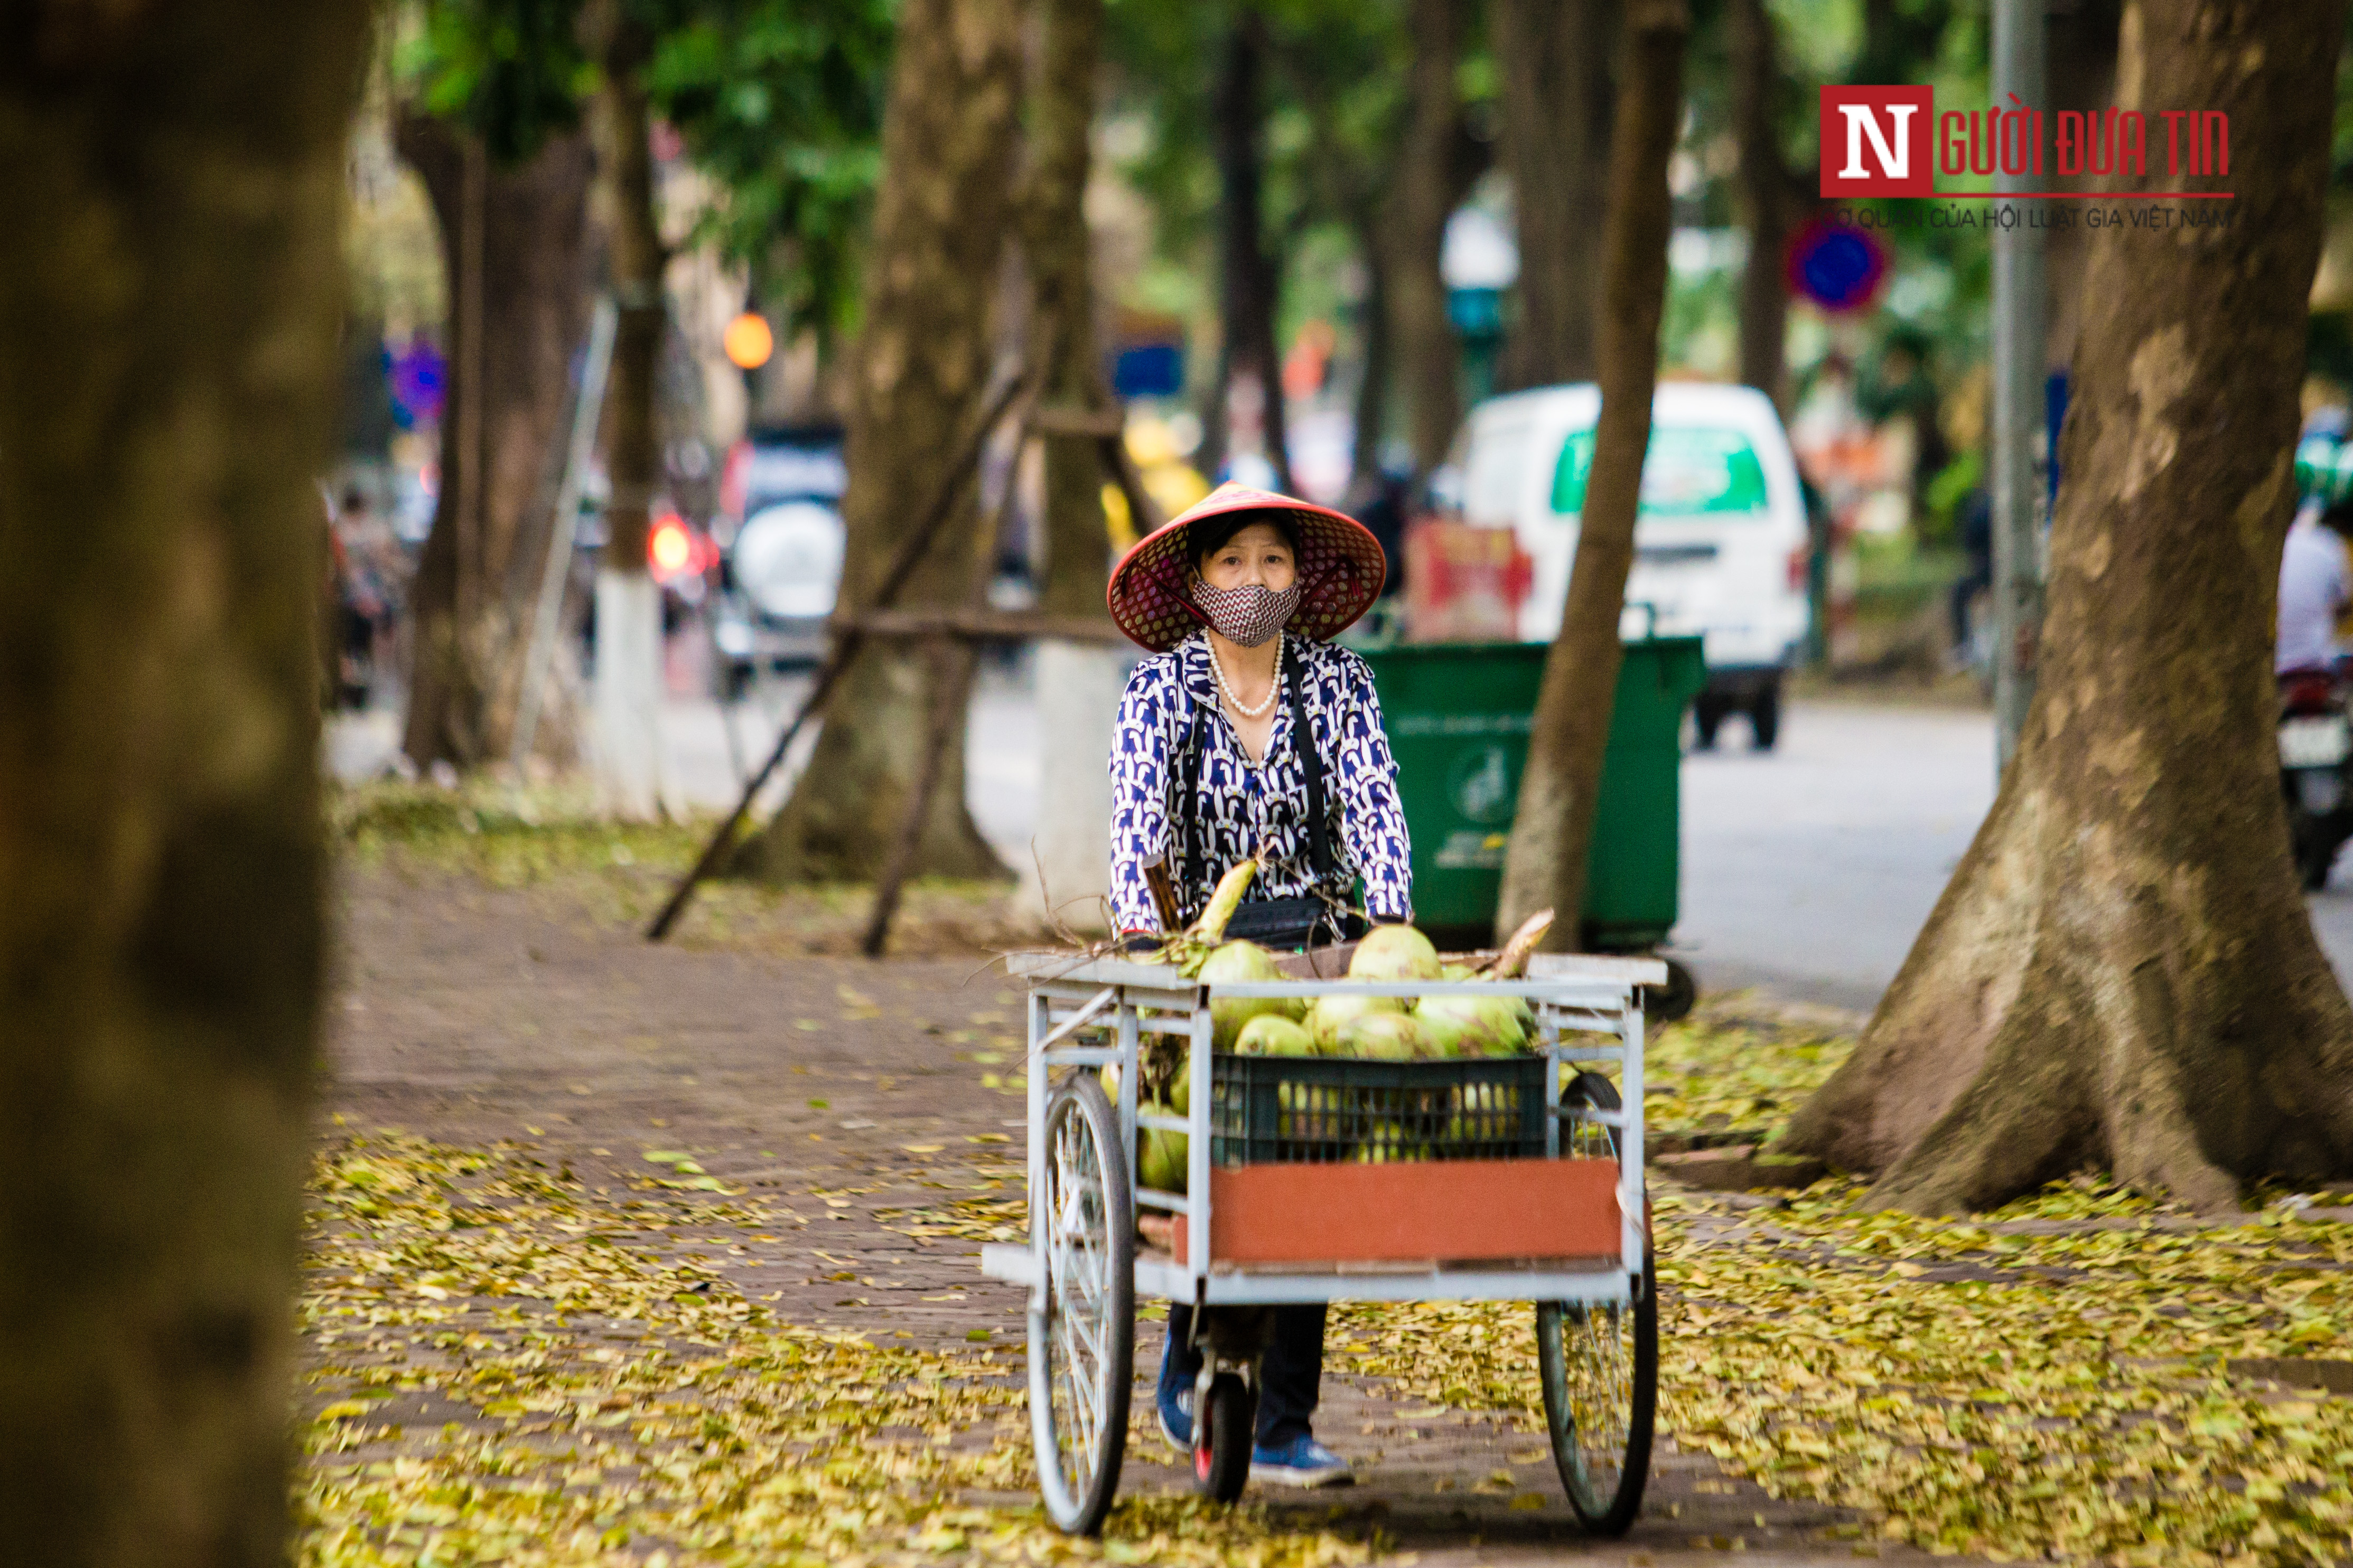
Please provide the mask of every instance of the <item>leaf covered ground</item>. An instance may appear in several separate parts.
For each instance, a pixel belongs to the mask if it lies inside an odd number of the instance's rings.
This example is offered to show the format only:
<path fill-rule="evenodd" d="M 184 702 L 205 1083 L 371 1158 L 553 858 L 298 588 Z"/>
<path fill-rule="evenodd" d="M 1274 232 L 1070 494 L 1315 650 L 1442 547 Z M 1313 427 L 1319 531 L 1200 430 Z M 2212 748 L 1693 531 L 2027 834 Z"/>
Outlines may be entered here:
<path fill-rule="evenodd" d="M 1303 1568 L 1366 1561 L 1366 1547 L 1329 1533 L 1270 1529 L 1253 1510 L 1213 1510 L 1187 1500 L 1145 1498 L 1122 1503 L 1102 1543 L 1060 1538 L 1028 1503 L 972 1504 L 970 1493 L 1027 1493 L 1032 1483 L 1018 1349 L 950 1352 L 789 1326 L 680 1248 L 733 1230 L 773 1237 L 782 1223 L 758 1200 L 682 1194 L 649 1179 L 629 1196 L 601 1195 L 515 1145 L 472 1151 L 381 1135 L 338 1142 L 316 1161 L 310 1282 L 301 1308 L 315 1393 L 298 1503 L 304 1568 L 477 1563 L 878 1563 L 961 1556 L 1023 1563 L 1073 1559 Z"/>
<path fill-rule="evenodd" d="M 591 794 L 580 786 L 514 787 L 484 780 L 451 786 L 384 780 L 329 791 L 330 834 L 351 865 L 431 875 L 456 873 L 482 887 L 531 889 L 561 899 L 604 925 L 639 928 L 664 904 L 677 880 L 698 858 L 721 820 L 713 815 L 653 824 L 621 823 L 600 812 Z M 810 954 L 856 952 L 871 910 L 871 888 L 850 884 L 776 888 L 723 874 L 701 885 L 670 942 L 682 948 L 723 945 L 758 951 Z M 1027 927 L 1008 919 L 1006 884 L 924 879 L 908 885 L 893 931 L 893 952 L 985 954 L 1035 937 Z"/>
<path fill-rule="evenodd" d="M 330 1106 L 351 1113 L 319 1152 L 302 1323 L 310 1385 L 298 1494 L 304 1566 L 1004 1561 L 1348 1563 L 1385 1553 L 1379 1510 L 1327 1524 L 1320 1505 L 1211 1512 L 1138 1473 L 1100 1546 L 1052 1535 L 1033 1502 L 1014 1295 L 974 1280 L 972 1243 L 1019 1235 L 1018 1056 L 1005 1055 L 1011 1004 L 967 962 L 857 967 L 720 933 L 685 951 L 646 949 L 602 907 L 546 897 L 574 871 L 458 894 L 431 877 L 448 820 L 394 835 L 345 924 L 354 951 Z M 2272 1194 L 2236 1224 L 2214 1226 L 2086 1180 L 1966 1225 L 1861 1213 L 1852 1186 L 1827 1181 L 1792 1201 L 1660 1191 L 1665 1457 L 1633 1546 L 1659 1555 L 1741 1537 L 1692 1533 L 1721 1462 L 1812 1511 L 1783 1514 L 1834 1554 L 1915 1547 L 1989 1560 L 2287 1564 L 2353 1559 L 2353 1402 L 2274 1375 L 2353 1361 L 2352 1198 Z M 1526 1307 L 1349 1308 L 1333 1323 L 1331 1379 L 1388 1390 L 1388 1408 L 1484 1412 L 1526 1434 L 1538 1426 Z M 1687 1137 L 1767 1137 L 1848 1048 L 1834 1028 L 1723 1009 L 1654 1038 L 1647 1100 L 1655 1132 Z M 1558 1491 L 1540 1463 L 1519 1469 L 1472 1526 L 1434 1512 L 1447 1561 L 1476 1562 L 1475 1542 Z M 1744 1481 L 1703 1531 L 1765 1522 L 1774 1503 Z M 1542 1442 L 1487 1434 L 1470 1448 L 1516 1463 Z M 1419 1451 L 1387 1436 L 1366 1493 Z M 1374 1441 L 1335 1424 L 1330 1440 L 1368 1455 Z"/>

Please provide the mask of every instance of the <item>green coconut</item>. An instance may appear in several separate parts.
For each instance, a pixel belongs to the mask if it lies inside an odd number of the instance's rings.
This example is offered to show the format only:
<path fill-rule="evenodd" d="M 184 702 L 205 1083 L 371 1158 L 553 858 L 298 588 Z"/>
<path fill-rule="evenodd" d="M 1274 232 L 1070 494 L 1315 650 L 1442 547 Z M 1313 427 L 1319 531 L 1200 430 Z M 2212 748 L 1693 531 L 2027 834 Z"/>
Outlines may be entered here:
<path fill-rule="evenodd" d="M 1306 1009 L 1304 998 L 1218 998 L 1213 989 L 1211 1006 L 1214 1050 L 1231 1051 L 1243 1027 L 1254 1017 L 1271 1016 L 1297 1021 Z M 1198 978 L 1213 987 L 1219 983 L 1271 982 L 1285 978 L 1272 955 L 1254 942 L 1238 939 L 1219 945 L 1202 964 Z"/>
<path fill-rule="evenodd" d="M 1336 1032 L 1335 1055 L 1376 1060 L 1402 1061 L 1426 1059 L 1433 1054 L 1420 1026 L 1410 1015 L 1401 1012 L 1369 1012 L 1354 1018 Z"/>
<path fill-rule="evenodd" d="M 1319 1053 L 1326 1055 L 1343 1054 L 1336 1049 L 1337 1037 L 1344 1026 L 1357 1018 L 1373 1014 L 1404 1014 L 1407 1005 L 1402 998 L 1333 993 L 1317 999 L 1304 1020 Z"/>
<path fill-rule="evenodd" d="M 1157 1129 L 1141 1128 L 1138 1133 L 1138 1171 L 1141 1185 L 1149 1190 L 1182 1194 L 1188 1190 L 1188 1135 Z M 1170 1105 L 1154 1102 L 1139 1106 L 1139 1114 L 1174 1118 L 1180 1114 Z"/>
<path fill-rule="evenodd" d="M 1436 1055 L 1451 1058 L 1507 1057 L 1520 1053 L 1528 1037 L 1524 1005 L 1514 996 L 1457 994 L 1422 997 L 1412 1014 L 1420 1024 Z"/>
<path fill-rule="evenodd" d="M 1188 1050 L 1179 1060 L 1169 1083 L 1167 1091 L 1168 1100 L 1179 1116 L 1188 1114 L 1191 1073 Z"/>
<path fill-rule="evenodd" d="M 1409 925 L 1395 924 L 1376 927 L 1358 942 L 1351 958 L 1347 974 L 1354 979 L 1396 982 L 1440 979 L 1443 966 L 1434 945 L 1423 933 Z"/>
<path fill-rule="evenodd" d="M 1314 1037 L 1303 1024 L 1284 1016 L 1262 1015 L 1249 1021 L 1242 1028 L 1235 1043 L 1235 1048 L 1240 1054 L 1276 1057 L 1309 1057 L 1317 1053 Z"/>

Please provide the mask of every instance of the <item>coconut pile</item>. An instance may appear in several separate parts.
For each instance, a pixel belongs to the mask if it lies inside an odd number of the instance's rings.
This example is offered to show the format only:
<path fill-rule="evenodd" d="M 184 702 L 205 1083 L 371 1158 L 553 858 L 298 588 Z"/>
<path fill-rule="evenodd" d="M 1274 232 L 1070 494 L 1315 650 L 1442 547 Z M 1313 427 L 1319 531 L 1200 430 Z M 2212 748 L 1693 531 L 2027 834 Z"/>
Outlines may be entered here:
<path fill-rule="evenodd" d="M 1215 997 L 1211 1004 L 1213 1051 L 1242 1055 L 1406 1062 L 1519 1056 L 1537 1049 L 1535 1017 L 1524 997 L 1457 993 L 1417 998 L 1335 993 L 1320 997 Z M 1492 960 L 1477 966 L 1447 963 L 1424 933 L 1408 924 L 1379 925 L 1357 943 L 1347 968 L 1348 979 L 1388 983 L 1493 981 L 1517 979 L 1554 917 L 1546 910 L 1528 920 Z M 1222 938 L 1259 862 L 1246 858 L 1225 875 L 1201 917 L 1143 961 L 1168 963 L 1210 986 L 1286 980 L 1274 955 L 1253 942 Z M 1139 1135 L 1138 1173 L 1145 1187 L 1181 1192 L 1186 1185 L 1187 1137 L 1179 1132 L 1146 1129 Z M 1146 1084 L 1157 1078 L 1164 1098 L 1145 1098 L 1138 1109 L 1145 1114 L 1182 1119 L 1189 1110 L 1190 1073 L 1182 1050 L 1157 1073 L 1145 1067 Z M 1106 1089 L 1116 1100 L 1119 1069 L 1103 1068 Z"/>

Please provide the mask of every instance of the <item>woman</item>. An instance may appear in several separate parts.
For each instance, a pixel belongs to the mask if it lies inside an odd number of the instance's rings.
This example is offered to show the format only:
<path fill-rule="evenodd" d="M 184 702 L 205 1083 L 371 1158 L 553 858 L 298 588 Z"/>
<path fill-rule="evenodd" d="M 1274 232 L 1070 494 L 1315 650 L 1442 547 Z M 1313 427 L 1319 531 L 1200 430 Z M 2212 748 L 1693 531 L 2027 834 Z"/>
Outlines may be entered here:
<path fill-rule="evenodd" d="M 1385 574 L 1379 543 L 1345 514 L 1229 483 L 1134 546 L 1115 569 L 1108 593 L 1112 616 L 1128 636 L 1156 655 L 1139 663 L 1124 693 L 1113 747 L 1111 901 L 1122 935 L 1160 932 L 1164 924 L 1154 873 L 1162 869 L 1177 920 L 1195 918 L 1227 867 L 1261 850 L 1265 860 L 1229 931 L 1287 948 L 1351 933 L 1351 889 L 1362 879 L 1365 909 L 1377 922 L 1410 920 L 1409 845 L 1377 700 L 1364 660 L 1324 641 L 1355 621 L 1379 594 Z M 1312 1436 L 1321 1368 L 1324 1307 L 1279 1307 L 1261 1373 L 1251 1479 L 1309 1487 L 1349 1480 L 1347 1466 Z M 1173 1304 L 1157 1399 L 1163 1432 L 1180 1451 L 1191 1448 L 1194 1385 L 1201 1364 L 1189 1308 Z"/>

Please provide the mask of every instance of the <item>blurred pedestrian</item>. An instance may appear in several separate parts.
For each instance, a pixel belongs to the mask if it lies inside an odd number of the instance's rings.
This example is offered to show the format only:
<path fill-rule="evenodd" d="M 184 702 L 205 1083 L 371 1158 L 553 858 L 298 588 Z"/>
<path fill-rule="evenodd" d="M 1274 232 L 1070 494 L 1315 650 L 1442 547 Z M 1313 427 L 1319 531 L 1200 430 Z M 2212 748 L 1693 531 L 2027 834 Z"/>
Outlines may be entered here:
<path fill-rule="evenodd" d="M 364 492 L 353 487 L 345 490 L 331 523 L 332 557 L 337 582 L 337 636 L 339 701 L 345 708 L 364 708 L 373 689 L 375 672 L 385 664 L 406 585 L 406 554 L 388 521 L 376 514 Z"/>

